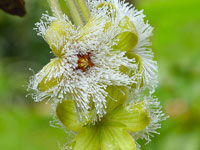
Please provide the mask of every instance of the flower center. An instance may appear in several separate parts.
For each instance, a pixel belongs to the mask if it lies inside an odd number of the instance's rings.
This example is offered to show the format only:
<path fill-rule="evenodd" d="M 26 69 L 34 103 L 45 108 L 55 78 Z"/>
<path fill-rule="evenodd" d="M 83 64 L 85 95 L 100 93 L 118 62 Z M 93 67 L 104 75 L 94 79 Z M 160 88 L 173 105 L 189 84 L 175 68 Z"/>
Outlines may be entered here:
<path fill-rule="evenodd" d="M 94 65 L 90 58 L 90 53 L 86 53 L 88 54 L 82 55 L 78 54 L 77 57 L 78 55 L 78 61 L 77 62 L 78 66 L 77 69 L 81 69 L 83 73 L 84 72 L 90 67 L 94 66 Z"/>

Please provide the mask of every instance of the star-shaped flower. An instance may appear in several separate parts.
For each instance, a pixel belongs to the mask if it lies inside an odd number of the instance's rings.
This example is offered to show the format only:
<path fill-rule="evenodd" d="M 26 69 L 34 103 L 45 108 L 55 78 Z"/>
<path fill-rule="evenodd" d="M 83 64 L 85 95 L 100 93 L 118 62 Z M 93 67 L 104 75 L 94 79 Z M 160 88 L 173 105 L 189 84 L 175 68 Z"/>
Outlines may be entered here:
<path fill-rule="evenodd" d="M 100 121 L 93 125 L 92 122 L 89 122 L 85 125 L 78 121 L 78 117 L 74 111 L 74 102 L 70 100 L 64 101 L 58 105 L 56 110 L 59 120 L 68 128 L 73 131 L 79 132 L 76 136 L 73 141 L 66 146 L 66 149 L 77 150 L 100 150 L 98 149 L 105 150 L 135 150 L 136 146 L 135 142 L 129 132 L 137 132 L 143 130 L 148 126 L 150 122 L 150 118 L 147 107 L 145 105 L 142 101 L 133 104 L 123 105 L 126 95 L 125 95 L 118 91 L 120 87 L 114 89 L 110 87 L 113 93 L 112 97 L 119 100 L 115 101 L 111 99 L 107 99 L 108 103 L 107 112 L 108 112 Z"/>
<path fill-rule="evenodd" d="M 75 102 L 76 110 L 79 112 L 84 112 L 83 117 L 86 117 L 89 110 L 95 107 L 96 119 L 103 117 L 106 113 L 105 109 L 106 107 L 106 98 L 109 93 L 105 90 L 109 86 L 123 86 L 128 87 L 134 83 L 135 83 L 136 77 L 132 75 L 126 74 L 121 67 L 125 67 L 134 73 L 137 69 L 137 65 L 135 62 L 135 58 L 128 58 L 126 55 L 126 51 L 120 51 L 119 48 L 127 44 L 125 43 L 119 43 L 118 36 L 122 35 L 118 30 L 124 28 L 123 23 L 127 21 L 127 17 L 118 24 L 120 25 L 107 25 L 110 23 L 107 14 L 104 15 L 96 13 L 83 28 L 77 29 L 65 18 L 57 18 L 53 17 L 49 18 L 49 25 L 40 22 L 38 25 L 40 32 L 51 48 L 53 53 L 56 57 L 39 72 L 35 75 L 31 81 L 31 89 L 36 90 L 35 100 L 40 101 L 47 97 L 56 101 L 61 101 L 64 99 L 73 99 Z M 125 27 L 131 26 L 134 31 L 134 24 L 127 24 Z M 134 38 L 138 36 L 134 33 Z M 90 106 L 92 102 L 95 106 Z M 128 29 L 125 33 L 129 33 Z"/>

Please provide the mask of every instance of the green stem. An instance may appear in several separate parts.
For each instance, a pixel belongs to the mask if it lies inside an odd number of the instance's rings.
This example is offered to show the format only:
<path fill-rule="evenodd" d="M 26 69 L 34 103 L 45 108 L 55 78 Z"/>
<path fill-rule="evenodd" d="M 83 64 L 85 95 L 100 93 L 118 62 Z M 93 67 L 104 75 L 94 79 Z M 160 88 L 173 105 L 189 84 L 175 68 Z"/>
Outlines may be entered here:
<path fill-rule="evenodd" d="M 52 13 L 53 12 L 55 16 L 59 17 L 59 18 L 63 16 L 63 14 L 59 4 L 58 0 L 47 0 L 51 9 L 52 9 Z"/>
<path fill-rule="evenodd" d="M 69 10 L 74 22 L 76 25 L 77 26 L 83 27 L 84 26 L 84 22 L 82 18 L 78 9 L 74 0 L 65 0 L 67 6 Z"/>
<path fill-rule="evenodd" d="M 79 7 L 84 18 L 85 22 L 88 22 L 90 18 L 90 12 L 87 5 L 86 6 L 85 0 L 76 0 L 77 3 Z"/>
<path fill-rule="evenodd" d="M 73 22 L 72 15 L 71 17 L 70 12 L 67 6 L 66 5 L 65 0 L 58 0 L 60 4 L 61 10 L 62 8 L 63 13 L 67 15 L 69 20 Z"/>

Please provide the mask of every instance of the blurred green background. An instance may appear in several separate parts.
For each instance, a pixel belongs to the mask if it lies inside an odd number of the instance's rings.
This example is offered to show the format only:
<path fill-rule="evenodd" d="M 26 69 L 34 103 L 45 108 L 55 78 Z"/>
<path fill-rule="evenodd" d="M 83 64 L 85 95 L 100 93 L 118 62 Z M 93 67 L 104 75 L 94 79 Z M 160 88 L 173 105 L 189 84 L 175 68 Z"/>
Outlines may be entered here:
<path fill-rule="evenodd" d="M 156 135 L 149 144 L 145 145 L 143 140 L 139 141 L 142 145 L 141 150 L 200 150 L 200 57 L 200 0 L 135 0 L 134 3 L 139 10 L 144 9 L 144 13 L 146 14 L 150 24 L 155 27 L 154 34 L 152 39 L 155 56 L 159 66 L 159 78 L 160 82 L 156 92 L 165 112 L 171 117 L 162 123 L 162 128 L 158 130 L 162 135 Z M 25 97 L 29 93 L 26 91 L 29 78 L 33 73 L 28 68 L 38 71 L 48 62 L 52 55 L 48 46 L 41 37 L 37 36 L 35 31 L 33 31 L 34 23 L 38 21 L 43 13 L 49 8 L 45 0 L 26 0 L 27 15 L 23 18 L 12 16 L 0 11 L 0 150 L 57 150 L 59 143 L 63 144 L 66 140 L 65 134 L 62 129 L 54 128 L 49 126 L 49 122 L 51 118 L 49 106 L 42 103 L 34 103 L 31 97 Z"/>

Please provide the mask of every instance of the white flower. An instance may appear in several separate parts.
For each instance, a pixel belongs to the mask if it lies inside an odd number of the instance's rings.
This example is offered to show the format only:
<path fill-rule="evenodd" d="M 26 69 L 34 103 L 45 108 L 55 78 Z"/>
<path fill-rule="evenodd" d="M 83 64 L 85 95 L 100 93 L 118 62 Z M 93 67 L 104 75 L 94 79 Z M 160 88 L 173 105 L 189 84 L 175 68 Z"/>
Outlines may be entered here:
<path fill-rule="evenodd" d="M 67 99 L 73 99 L 76 103 L 77 107 L 76 108 L 79 113 L 84 113 L 81 115 L 87 117 L 87 111 L 92 109 L 92 104 L 93 102 L 96 110 L 93 116 L 97 115 L 100 119 L 105 113 L 107 92 L 106 91 L 107 86 L 123 86 L 128 87 L 135 82 L 135 78 L 122 73 L 120 70 L 120 66 L 125 66 L 132 70 L 136 70 L 137 66 L 134 59 L 128 59 L 123 51 L 112 51 L 112 47 L 115 43 L 113 40 L 118 33 L 118 26 L 113 26 L 105 30 L 105 26 L 107 22 L 102 14 L 95 14 L 85 26 L 83 29 L 77 29 L 69 22 L 65 16 L 62 18 L 50 17 L 44 14 L 42 22 L 36 24 L 40 35 L 47 41 L 56 57 L 31 79 L 30 88 L 37 92 L 34 95 L 35 101 L 40 101 L 45 98 L 49 98 L 55 101 L 59 101 Z"/>
<path fill-rule="evenodd" d="M 78 131 L 79 133 L 73 141 L 69 141 L 65 149 L 73 149 L 77 150 L 86 148 L 91 149 L 119 149 L 128 150 L 136 149 L 136 144 L 134 139 L 143 138 L 149 141 L 153 133 L 157 133 L 156 129 L 160 128 L 160 121 L 165 119 L 161 110 L 160 103 L 152 95 L 158 83 L 157 76 L 157 63 L 153 59 L 153 53 L 150 47 L 151 45 L 150 39 L 153 29 L 149 24 L 144 22 L 144 15 L 142 11 L 137 11 L 135 8 L 124 1 L 114 0 L 87 0 L 87 6 L 90 8 L 74 19 L 75 24 L 80 27 L 73 25 L 69 19 L 58 10 L 57 0 L 51 0 L 52 9 L 55 13 L 52 17 L 45 13 L 39 23 L 36 23 L 38 35 L 42 36 L 49 45 L 52 52 L 55 56 L 45 67 L 30 79 L 29 89 L 33 91 L 32 96 L 36 102 L 46 99 L 53 101 L 53 109 L 55 121 L 73 131 Z M 82 3 L 79 10 L 72 11 L 72 17 L 77 16 L 76 12 L 83 11 L 86 4 Z M 74 0 L 71 5 L 75 8 Z M 128 134 L 132 134 L 133 138 Z"/>
<path fill-rule="evenodd" d="M 129 93 L 131 91 L 135 94 L 140 95 L 142 89 L 150 88 L 152 92 L 157 84 L 157 67 L 156 62 L 152 60 L 153 56 L 152 50 L 148 47 L 151 45 L 149 37 L 152 35 L 152 29 L 149 25 L 144 23 L 144 16 L 142 12 L 137 10 L 127 3 L 116 0 L 111 0 L 107 1 L 103 0 L 96 0 L 88 1 L 88 4 L 91 14 L 90 19 L 83 28 L 75 27 L 68 19 L 65 15 L 61 16 L 49 16 L 48 14 L 44 14 L 40 22 L 36 24 L 38 33 L 38 35 L 42 36 L 49 45 L 56 57 L 39 72 L 31 78 L 29 88 L 34 91 L 33 98 L 37 101 L 41 101 L 47 98 L 54 101 L 55 106 L 63 100 L 74 100 L 76 105 L 76 110 L 81 118 L 88 120 L 92 117 L 94 121 L 103 117 L 106 113 L 106 99 L 110 98 L 107 88 L 110 86 L 125 87 L 126 91 L 120 90 L 119 91 L 125 94 Z M 93 115 L 87 113 L 93 109 Z"/>

